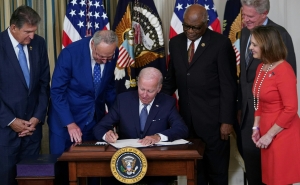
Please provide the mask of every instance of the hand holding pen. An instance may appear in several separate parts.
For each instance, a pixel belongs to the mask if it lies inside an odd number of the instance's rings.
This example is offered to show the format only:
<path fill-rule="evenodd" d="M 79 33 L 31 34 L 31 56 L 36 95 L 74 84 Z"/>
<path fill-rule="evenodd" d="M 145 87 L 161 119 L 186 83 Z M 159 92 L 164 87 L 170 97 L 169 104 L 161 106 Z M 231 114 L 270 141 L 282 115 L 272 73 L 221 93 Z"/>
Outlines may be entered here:
<path fill-rule="evenodd" d="M 114 131 L 110 130 L 108 131 L 105 136 L 105 140 L 110 143 L 115 143 L 116 142 L 118 138 L 118 134 L 116 132 L 115 126 L 113 130 Z"/>

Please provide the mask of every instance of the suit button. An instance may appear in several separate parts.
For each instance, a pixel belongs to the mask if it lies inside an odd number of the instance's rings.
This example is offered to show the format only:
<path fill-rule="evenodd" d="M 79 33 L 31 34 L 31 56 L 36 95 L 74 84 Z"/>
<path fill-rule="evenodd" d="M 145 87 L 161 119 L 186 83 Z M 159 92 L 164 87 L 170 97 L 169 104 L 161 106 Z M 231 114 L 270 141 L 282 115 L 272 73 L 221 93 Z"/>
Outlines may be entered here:
<path fill-rule="evenodd" d="M 187 73 L 187 76 L 191 75 L 189 74 L 191 73 Z"/>

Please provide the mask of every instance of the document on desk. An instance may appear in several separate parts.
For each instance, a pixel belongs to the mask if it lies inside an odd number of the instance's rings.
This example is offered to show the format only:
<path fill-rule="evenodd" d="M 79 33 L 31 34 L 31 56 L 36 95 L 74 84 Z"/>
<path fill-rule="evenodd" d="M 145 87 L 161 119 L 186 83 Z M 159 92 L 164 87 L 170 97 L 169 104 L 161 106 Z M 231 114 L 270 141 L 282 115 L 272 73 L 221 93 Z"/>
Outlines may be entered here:
<path fill-rule="evenodd" d="M 185 144 L 189 143 L 189 141 L 182 139 L 176 140 L 172 142 L 159 142 L 153 145 L 149 145 L 147 146 L 143 145 L 137 141 L 140 139 L 121 139 L 123 140 L 118 140 L 114 143 L 109 143 L 114 147 L 119 149 L 125 147 L 130 147 L 139 148 L 143 147 L 160 146 L 177 145 Z"/>

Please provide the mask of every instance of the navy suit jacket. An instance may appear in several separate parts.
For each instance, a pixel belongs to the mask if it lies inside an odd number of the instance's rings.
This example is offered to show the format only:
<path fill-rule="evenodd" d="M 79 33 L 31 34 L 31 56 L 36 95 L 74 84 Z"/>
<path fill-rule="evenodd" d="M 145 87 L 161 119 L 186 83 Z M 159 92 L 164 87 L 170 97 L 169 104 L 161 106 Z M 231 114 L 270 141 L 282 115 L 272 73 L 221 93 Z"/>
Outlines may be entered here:
<path fill-rule="evenodd" d="M 119 94 L 113 106 L 108 113 L 94 128 L 94 135 L 98 140 L 102 140 L 102 138 L 107 131 L 112 130 L 113 126 L 118 126 L 118 131 L 119 139 L 130 139 L 143 138 L 146 136 L 153 135 L 157 133 L 160 133 L 168 137 L 168 140 L 171 141 L 178 139 L 185 138 L 188 136 L 188 131 L 187 127 L 183 121 L 176 108 L 175 101 L 173 97 L 160 93 L 157 94 L 149 112 L 143 133 L 141 134 L 140 128 L 139 113 L 139 99 L 137 91 L 132 91 Z"/>
<path fill-rule="evenodd" d="M 14 118 L 19 118 L 28 121 L 30 118 L 35 117 L 43 122 L 45 119 L 49 98 L 49 88 L 50 76 L 48 56 L 45 40 L 36 34 L 27 46 L 30 66 L 30 87 L 28 88 L 21 68 L 17 57 L 7 31 L 7 30 L 0 33 L 0 146 L 16 146 L 20 144 L 21 140 L 16 132 L 11 129 L 8 125 Z M 31 137 L 32 140 L 37 141 L 41 139 L 42 135 L 41 129 L 34 131 L 33 135 L 25 137 Z"/>
<path fill-rule="evenodd" d="M 95 91 L 93 83 L 93 78 L 92 74 L 90 49 L 89 45 L 91 37 L 88 37 L 80 40 L 69 45 L 63 49 L 58 58 L 52 78 L 51 91 L 51 101 L 49 109 L 48 122 L 51 132 L 68 139 L 70 138 L 66 126 L 74 121 L 82 130 L 85 125 L 89 125 L 91 129 L 105 114 L 105 103 L 110 108 L 114 101 L 116 96 L 114 81 L 114 70 L 116 65 L 116 61 L 118 57 L 118 48 L 115 52 L 115 59 L 106 63 L 103 71 L 99 93 L 99 95 L 95 98 Z"/>

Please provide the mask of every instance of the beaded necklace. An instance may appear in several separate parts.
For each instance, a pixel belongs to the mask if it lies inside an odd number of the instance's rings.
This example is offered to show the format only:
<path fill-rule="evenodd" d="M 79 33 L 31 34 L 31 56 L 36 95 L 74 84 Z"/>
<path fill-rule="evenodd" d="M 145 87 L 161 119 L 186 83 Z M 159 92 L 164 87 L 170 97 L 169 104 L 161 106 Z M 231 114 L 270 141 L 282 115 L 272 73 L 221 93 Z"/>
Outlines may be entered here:
<path fill-rule="evenodd" d="M 263 76 L 257 89 L 257 93 L 255 96 L 256 88 L 257 84 L 261 74 L 263 68 L 265 64 L 263 64 L 260 70 L 254 86 L 253 92 L 254 104 L 254 109 L 257 110 L 258 110 L 259 106 L 259 97 L 261 86 L 266 76 L 266 75 L 273 65 L 274 64 L 270 64 L 270 65 L 267 70 L 264 74 L 264 76 Z"/>

